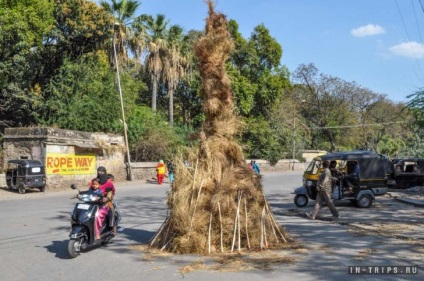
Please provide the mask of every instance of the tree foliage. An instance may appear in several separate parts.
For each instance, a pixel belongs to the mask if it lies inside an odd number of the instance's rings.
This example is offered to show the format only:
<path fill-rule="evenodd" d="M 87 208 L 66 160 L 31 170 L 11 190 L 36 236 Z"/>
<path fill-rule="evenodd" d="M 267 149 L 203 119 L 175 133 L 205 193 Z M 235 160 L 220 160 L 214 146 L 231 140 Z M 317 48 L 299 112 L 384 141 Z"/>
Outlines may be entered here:
<path fill-rule="evenodd" d="M 0 98 L 1 102 L 0 113 L 0 124 L 12 126 L 23 126 L 34 124 L 34 119 L 33 112 L 39 103 L 41 92 L 41 88 L 38 82 L 39 70 L 42 66 L 43 62 L 39 56 L 38 51 L 43 48 L 43 40 L 45 36 L 49 31 L 53 22 L 53 18 L 51 14 L 53 10 L 53 2 L 49 0 L 3 1 L 0 1 Z"/>
<path fill-rule="evenodd" d="M 0 0 L 0 112 L 0 127 L 40 125 L 82 130 L 123 133 L 123 126 L 116 75 L 112 38 L 116 39 L 120 75 L 132 157 L 138 160 L 156 160 L 160 158 L 170 158 L 179 148 L 191 145 L 188 135 L 200 131 L 204 115 L 201 108 L 200 81 L 194 47 L 203 32 L 195 30 L 185 32 L 183 27 L 172 25 L 164 15 L 136 14 L 142 3 L 136 0 L 108 0 L 96 2 L 85 0 Z M 298 158 L 302 149 L 344 150 L 359 149 L 373 150 L 390 156 L 423 155 L 424 91 L 420 90 L 410 96 L 407 105 L 392 102 L 383 95 L 337 77 L 320 73 L 314 64 L 301 65 L 291 74 L 281 62 L 283 49 L 264 24 L 257 25 L 247 39 L 243 36 L 236 21 L 230 20 L 228 25 L 235 47 L 226 66 L 227 73 L 230 79 L 235 110 L 246 126 L 239 140 L 244 146 L 247 158 L 266 158 L 274 163 L 281 158 Z M 115 21 L 120 23 L 119 31 L 113 29 Z"/>

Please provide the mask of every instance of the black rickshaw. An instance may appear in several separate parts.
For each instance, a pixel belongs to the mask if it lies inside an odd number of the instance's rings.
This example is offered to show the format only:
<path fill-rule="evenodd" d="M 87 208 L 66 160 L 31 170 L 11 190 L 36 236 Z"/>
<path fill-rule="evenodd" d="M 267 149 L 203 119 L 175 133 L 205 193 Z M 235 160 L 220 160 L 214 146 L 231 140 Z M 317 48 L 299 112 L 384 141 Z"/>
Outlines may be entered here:
<path fill-rule="evenodd" d="M 398 188 L 402 189 L 407 188 L 418 186 L 424 186 L 424 159 L 420 158 L 404 158 L 400 159 L 392 159 L 392 172 L 389 177 L 392 179 L 393 183 L 389 188 Z"/>
<path fill-rule="evenodd" d="M 7 185 L 9 189 L 17 189 L 19 193 L 24 194 L 27 189 L 39 189 L 40 192 L 44 192 L 46 187 L 46 178 L 45 167 L 40 161 L 36 160 L 9 160 L 7 163 L 6 175 L 6 179 Z"/>
<path fill-rule="evenodd" d="M 294 194 L 295 194 L 294 203 L 299 207 L 304 207 L 308 204 L 308 199 L 315 200 L 317 195 L 316 185 L 320 174 L 323 170 L 322 165 L 323 161 L 333 162 L 336 165 L 334 173 L 338 171 L 339 176 L 337 181 L 334 176 L 332 198 L 336 200 L 349 200 L 356 203 L 359 208 L 369 208 L 377 196 L 383 195 L 387 193 L 388 189 L 389 180 L 387 175 L 391 165 L 390 161 L 386 156 L 369 151 L 350 151 L 348 152 L 338 152 L 316 157 L 312 161 L 304 173 L 303 178 L 303 186 L 295 189 Z"/>

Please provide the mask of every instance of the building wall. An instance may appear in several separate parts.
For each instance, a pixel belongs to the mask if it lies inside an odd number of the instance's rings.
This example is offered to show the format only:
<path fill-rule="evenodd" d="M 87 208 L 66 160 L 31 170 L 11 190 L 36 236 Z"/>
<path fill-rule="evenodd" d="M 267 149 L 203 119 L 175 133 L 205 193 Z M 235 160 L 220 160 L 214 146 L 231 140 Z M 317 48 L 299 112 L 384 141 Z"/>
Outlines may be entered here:
<path fill-rule="evenodd" d="M 122 136 L 100 133 L 93 133 L 52 128 L 8 128 L 5 130 L 4 145 L 4 161 L 3 166 L 6 167 L 7 160 L 18 159 L 30 159 L 39 160 L 46 166 L 47 180 L 47 190 L 64 189 L 74 183 L 81 187 L 86 187 L 89 181 L 96 176 L 97 167 L 102 166 L 106 167 L 108 173 L 112 173 L 117 181 L 121 181 L 127 178 L 126 168 L 124 163 L 125 145 Z"/>
<path fill-rule="evenodd" d="M 302 154 L 303 158 L 305 158 L 306 162 L 311 162 L 313 159 L 314 158 L 318 156 L 325 155 L 327 154 L 327 151 L 321 150 L 305 150 Z"/>

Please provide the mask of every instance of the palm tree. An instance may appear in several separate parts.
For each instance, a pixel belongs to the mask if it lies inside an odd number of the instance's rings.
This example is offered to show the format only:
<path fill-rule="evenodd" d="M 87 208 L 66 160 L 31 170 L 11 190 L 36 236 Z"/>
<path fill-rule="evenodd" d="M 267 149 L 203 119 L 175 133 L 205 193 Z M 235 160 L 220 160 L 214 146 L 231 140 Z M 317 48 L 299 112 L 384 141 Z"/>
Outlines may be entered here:
<path fill-rule="evenodd" d="M 137 30 L 138 33 L 145 33 L 144 51 L 146 52 L 146 61 L 148 72 L 150 73 L 152 86 L 152 110 L 156 111 L 158 87 L 161 80 L 161 75 L 164 69 L 167 53 L 168 43 L 167 39 L 168 35 L 168 31 L 167 27 L 169 22 L 166 20 L 164 15 L 158 14 L 155 19 L 149 15 L 143 15 L 136 19 L 134 26 Z"/>
<path fill-rule="evenodd" d="M 174 103 L 173 105 L 174 93 L 180 80 L 184 75 L 185 72 L 182 63 L 184 63 L 184 58 L 182 54 L 183 34 L 183 29 L 177 25 L 173 25 L 169 30 L 168 39 L 168 43 L 167 56 L 164 62 L 164 77 L 166 81 L 168 90 L 169 106 L 169 121 L 171 128 L 174 122 L 173 118 L 174 112 L 173 113 Z"/>
<path fill-rule="evenodd" d="M 107 11 L 112 14 L 120 25 L 119 32 L 115 34 L 117 42 L 116 45 L 116 50 L 120 61 L 124 63 L 128 60 L 128 55 L 127 48 L 129 48 L 136 57 L 140 52 L 140 42 L 143 42 L 139 38 L 142 34 L 138 33 L 137 36 L 134 32 L 133 24 L 138 17 L 134 16 L 137 9 L 141 4 L 141 2 L 134 0 L 101 0 L 100 5 Z"/>

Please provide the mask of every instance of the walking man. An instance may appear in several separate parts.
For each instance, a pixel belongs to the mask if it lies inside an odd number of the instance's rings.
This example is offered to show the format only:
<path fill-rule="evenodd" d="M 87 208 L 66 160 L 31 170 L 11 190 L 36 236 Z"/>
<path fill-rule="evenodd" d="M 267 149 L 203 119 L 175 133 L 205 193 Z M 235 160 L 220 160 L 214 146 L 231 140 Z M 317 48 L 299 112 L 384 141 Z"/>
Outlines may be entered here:
<path fill-rule="evenodd" d="M 339 214 L 332 201 L 330 195 L 332 191 L 332 177 L 331 172 L 329 169 L 329 165 L 330 165 L 329 161 L 324 161 L 322 165 L 324 169 L 322 173 L 320 174 L 319 179 L 317 183 L 317 193 L 316 202 L 313 209 L 310 213 L 306 212 L 306 217 L 311 219 L 315 219 L 323 203 L 325 202 L 329 208 L 333 215 L 333 218 L 338 218 Z"/>

